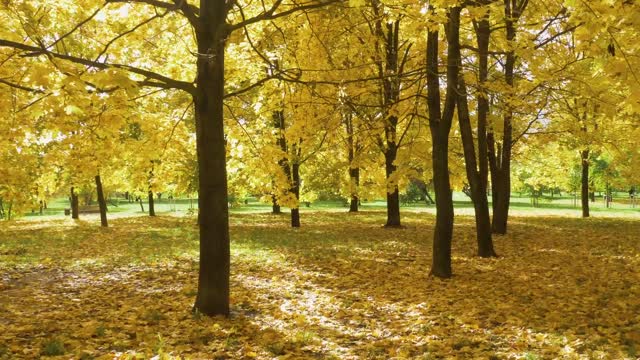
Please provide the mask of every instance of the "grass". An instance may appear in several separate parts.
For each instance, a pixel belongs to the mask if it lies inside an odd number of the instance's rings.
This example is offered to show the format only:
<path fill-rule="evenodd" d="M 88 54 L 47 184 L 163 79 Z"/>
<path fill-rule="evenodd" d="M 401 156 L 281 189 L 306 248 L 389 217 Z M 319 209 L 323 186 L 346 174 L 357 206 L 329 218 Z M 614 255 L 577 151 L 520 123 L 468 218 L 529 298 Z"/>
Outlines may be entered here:
<path fill-rule="evenodd" d="M 37 218 L 0 224 L 0 323 L 5 324 L 0 335 L 0 359 L 35 358 L 56 340 L 69 358 L 114 357 L 117 352 L 149 358 L 154 356 L 204 358 L 271 358 L 281 356 L 298 359 L 479 358 L 505 359 L 516 358 L 634 358 L 640 345 L 640 286 L 640 243 L 636 242 L 640 227 L 633 213 L 624 218 L 597 217 L 588 219 L 561 216 L 543 207 L 511 218 L 509 235 L 495 238 L 499 259 L 477 259 L 472 217 L 457 215 L 453 247 L 454 278 L 444 281 L 429 277 L 434 216 L 423 207 L 403 207 L 404 229 L 383 229 L 385 214 L 373 206 L 358 214 L 348 214 L 344 208 L 304 209 L 301 229 L 290 229 L 288 215 L 233 212 L 231 218 L 232 254 L 231 319 L 211 318 L 191 312 L 197 285 L 198 248 L 196 219 L 186 216 L 116 217 L 105 230 L 92 221 L 48 220 Z"/>
<path fill-rule="evenodd" d="M 510 213 L 517 216 L 554 216 L 581 217 L 580 201 L 570 194 L 541 197 L 537 206 L 534 207 L 529 196 L 514 192 L 512 196 Z M 632 207 L 626 193 L 616 193 L 610 208 L 606 207 L 601 197 L 595 197 L 598 201 L 590 203 L 591 216 L 602 217 L 640 217 L 640 202 L 636 207 Z M 155 202 L 156 215 L 189 216 L 197 209 L 197 199 L 181 199 L 169 200 L 165 198 Z M 135 216 L 146 216 L 148 211 L 148 202 L 143 202 L 145 211 L 141 211 L 139 203 L 126 201 L 125 199 L 113 198 L 108 205 L 110 219 Z M 64 209 L 69 207 L 68 200 L 64 198 L 59 198 L 51 201 L 42 216 L 36 211 L 25 214 L 25 219 L 42 220 L 61 220 L 69 217 L 64 215 Z M 267 213 L 271 211 L 271 205 L 258 202 L 254 199 L 250 199 L 249 203 L 231 206 L 231 213 L 237 214 L 250 213 Z M 325 211 L 331 212 L 342 209 L 348 209 L 339 201 L 316 201 L 309 207 L 301 205 L 301 213 Z M 460 192 L 454 192 L 453 197 L 456 214 L 473 216 L 473 207 L 471 201 L 466 195 Z M 426 204 L 421 201 L 408 204 L 402 204 L 401 211 L 420 212 L 435 214 L 435 206 Z M 386 203 L 382 200 L 363 201 L 360 208 L 364 211 L 380 211 L 386 209 Z M 98 214 L 82 214 L 80 218 L 92 221 L 99 219 Z M 288 208 L 283 208 L 282 212 L 287 212 Z"/>

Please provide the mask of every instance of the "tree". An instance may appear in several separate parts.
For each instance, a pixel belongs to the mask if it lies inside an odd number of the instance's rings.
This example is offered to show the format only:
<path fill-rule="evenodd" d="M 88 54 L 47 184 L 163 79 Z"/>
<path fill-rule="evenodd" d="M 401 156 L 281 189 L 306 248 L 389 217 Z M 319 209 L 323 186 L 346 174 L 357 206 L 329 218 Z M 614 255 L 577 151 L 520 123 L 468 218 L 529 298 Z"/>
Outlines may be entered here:
<path fill-rule="evenodd" d="M 460 52 L 455 47 L 459 40 L 460 15 L 461 7 L 452 7 L 447 10 L 447 20 L 444 24 L 448 46 L 447 51 L 447 64 L 446 81 L 447 85 L 444 102 L 444 108 L 441 112 L 440 80 L 438 63 L 439 55 L 439 24 L 433 20 L 428 23 L 427 44 L 427 93 L 429 124 L 432 137 L 432 154 L 434 189 L 436 197 L 436 223 L 434 231 L 433 248 L 433 261 L 431 269 L 431 275 L 448 279 L 452 275 L 451 262 L 451 242 L 453 230 L 453 203 L 449 175 L 448 154 L 449 134 L 456 104 L 458 85 L 458 68 L 456 52 Z M 434 15 L 436 9 L 430 5 L 429 12 Z"/>
<path fill-rule="evenodd" d="M 482 257 L 493 257 L 497 256 L 494 250 L 490 226 L 490 219 L 487 196 L 488 167 L 487 150 L 488 152 L 487 132 L 489 105 L 487 93 L 477 92 L 477 130 L 475 135 L 477 139 L 477 154 L 471 122 L 467 96 L 467 87 L 463 76 L 458 74 L 457 112 L 465 162 L 466 172 L 475 213 L 478 250 L 478 255 Z M 488 76 L 488 61 L 490 30 L 489 25 L 489 9 L 480 19 L 474 21 L 478 49 L 478 80 L 480 84 L 486 83 Z M 452 49 L 451 56 L 455 56 L 458 72 L 462 71 L 459 67 L 462 62 L 459 39 L 453 38 L 447 43 Z"/>
<path fill-rule="evenodd" d="M 141 0 L 109 0 L 84 20 L 71 26 L 71 31 L 59 32 L 64 34 L 49 45 L 39 42 L 23 42 L 0 38 L 0 46 L 36 56 L 71 62 L 82 66 L 81 73 L 92 70 L 118 69 L 124 71 L 124 83 L 116 84 L 116 88 L 131 86 L 150 86 L 166 89 L 178 89 L 189 93 L 193 99 L 195 112 L 199 185 L 200 266 L 197 295 L 194 309 L 206 315 L 229 314 L 229 242 L 227 189 L 223 102 L 224 98 L 244 91 L 238 88 L 225 94 L 225 45 L 231 33 L 252 24 L 289 15 L 296 12 L 322 7 L 331 2 L 318 1 L 296 6 L 290 6 L 285 10 L 280 9 L 282 2 L 277 0 L 269 7 L 263 7 L 254 17 L 244 18 L 243 4 L 211 0 L 201 0 L 199 7 L 183 1 L 172 2 Z M 194 31 L 197 48 L 196 78 L 194 82 L 174 79 L 151 70 L 104 60 L 111 44 L 146 23 L 166 16 L 169 12 L 181 14 Z M 130 31 L 119 34 L 93 57 L 84 55 L 80 51 L 75 55 L 57 51 L 53 47 L 64 39 L 70 36 L 96 16 L 105 5 L 124 2 L 154 7 L 159 10 L 153 18 L 142 22 Z M 227 16 L 234 6 L 238 9 L 241 19 L 235 22 Z M 130 76 L 140 80 L 131 80 Z"/>

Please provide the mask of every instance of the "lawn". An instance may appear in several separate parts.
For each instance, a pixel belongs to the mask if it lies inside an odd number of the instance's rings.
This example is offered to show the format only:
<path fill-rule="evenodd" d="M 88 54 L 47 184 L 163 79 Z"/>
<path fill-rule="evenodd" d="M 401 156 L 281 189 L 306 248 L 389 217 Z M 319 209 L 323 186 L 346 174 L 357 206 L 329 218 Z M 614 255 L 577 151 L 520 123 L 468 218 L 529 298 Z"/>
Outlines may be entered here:
<path fill-rule="evenodd" d="M 121 217 L 112 220 L 108 229 L 99 228 L 95 216 L 79 221 L 46 217 L 0 223 L 0 358 L 9 359 L 56 355 L 64 359 L 162 358 L 225 359 L 390 359 L 475 359 L 636 359 L 640 353 L 640 227 L 636 211 L 622 211 L 623 217 L 581 219 L 548 210 L 517 211 L 508 235 L 495 238 L 499 259 L 477 259 L 472 217 L 457 215 L 453 251 L 454 278 L 445 281 L 429 277 L 434 217 L 426 206 L 403 208 L 404 229 L 383 229 L 384 212 L 374 208 L 353 216 L 338 208 L 311 208 L 304 211 L 302 229 L 289 229 L 287 215 L 235 212 L 231 219 L 232 253 L 232 314 L 230 318 L 208 318 L 191 312 L 196 293 L 197 267 L 197 228 L 193 216 Z"/>

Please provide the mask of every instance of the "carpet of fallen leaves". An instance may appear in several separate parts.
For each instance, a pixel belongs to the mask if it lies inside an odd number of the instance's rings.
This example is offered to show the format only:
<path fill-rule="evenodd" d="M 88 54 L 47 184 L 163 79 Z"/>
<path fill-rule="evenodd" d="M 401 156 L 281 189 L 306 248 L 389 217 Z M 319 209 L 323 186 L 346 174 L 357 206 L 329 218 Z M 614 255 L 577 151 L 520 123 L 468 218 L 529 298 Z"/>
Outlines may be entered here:
<path fill-rule="evenodd" d="M 426 214 L 404 214 L 404 229 L 384 229 L 382 213 L 304 213 L 302 229 L 289 229 L 287 217 L 264 214 L 239 214 L 232 217 L 232 314 L 230 318 L 208 318 L 191 313 L 197 276 L 197 229 L 193 218 L 144 217 L 115 219 L 108 230 L 99 228 L 95 222 L 29 221 L 0 224 L 0 359 L 36 358 L 49 355 L 62 359 L 253 359 L 450 359 L 636 359 L 640 348 L 640 222 L 622 219 L 575 219 L 556 217 L 513 217 L 509 235 L 495 238 L 499 259 L 478 259 L 475 254 L 472 218 L 457 217 L 453 252 L 454 278 L 445 281 L 429 277 L 433 216 Z"/>

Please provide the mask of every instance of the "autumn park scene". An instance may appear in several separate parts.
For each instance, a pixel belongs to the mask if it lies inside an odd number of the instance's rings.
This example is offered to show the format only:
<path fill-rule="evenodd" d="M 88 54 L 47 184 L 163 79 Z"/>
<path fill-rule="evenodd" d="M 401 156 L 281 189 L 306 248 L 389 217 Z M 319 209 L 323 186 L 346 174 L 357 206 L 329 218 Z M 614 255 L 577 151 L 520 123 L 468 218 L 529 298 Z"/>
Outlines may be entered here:
<path fill-rule="evenodd" d="M 629 0 L 1 0 L 0 11 L 0 359 L 640 359 L 640 50 L 640 1 Z"/>

